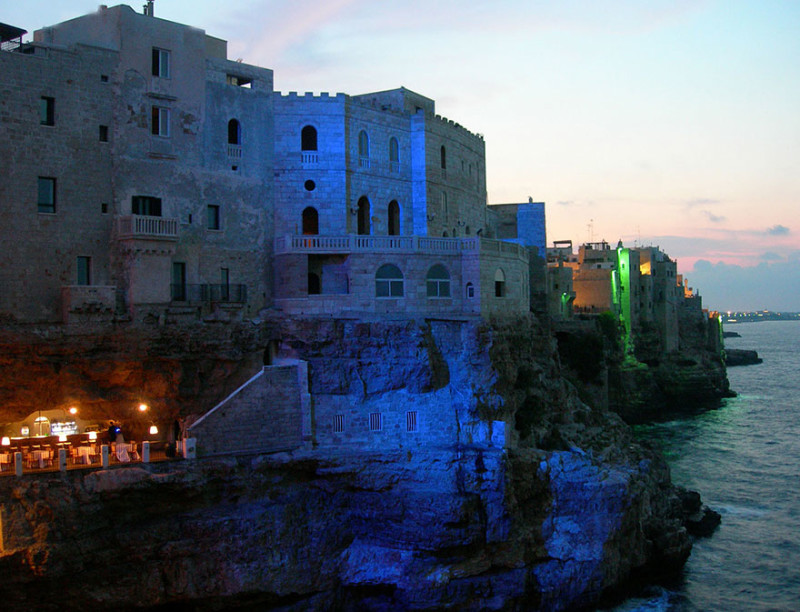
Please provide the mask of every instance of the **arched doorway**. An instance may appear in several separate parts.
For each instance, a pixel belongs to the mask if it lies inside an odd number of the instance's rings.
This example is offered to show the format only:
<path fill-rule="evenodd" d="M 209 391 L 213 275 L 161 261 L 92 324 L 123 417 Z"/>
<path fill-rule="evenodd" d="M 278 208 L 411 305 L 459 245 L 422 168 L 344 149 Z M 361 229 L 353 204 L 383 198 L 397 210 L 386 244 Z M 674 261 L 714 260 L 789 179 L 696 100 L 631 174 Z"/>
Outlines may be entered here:
<path fill-rule="evenodd" d="M 357 218 L 357 233 L 360 235 L 370 235 L 370 202 L 366 196 L 362 196 L 358 201 Z"/>

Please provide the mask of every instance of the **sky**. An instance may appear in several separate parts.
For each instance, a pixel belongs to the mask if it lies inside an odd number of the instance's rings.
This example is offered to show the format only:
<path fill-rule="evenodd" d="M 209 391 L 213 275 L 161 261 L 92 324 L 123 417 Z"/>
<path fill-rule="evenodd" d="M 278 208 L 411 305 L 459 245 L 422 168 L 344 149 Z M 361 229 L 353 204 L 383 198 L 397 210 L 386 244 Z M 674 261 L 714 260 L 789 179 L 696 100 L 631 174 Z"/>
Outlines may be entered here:
<path fill-rule="evenodd" d="M 710 309 L 800 311 L 800 2 L 793 0 L 388 0 L 242 0 L 233 3 L 205 0 L 155 0 L 155 16 L 195 26 L 228 41 L 228 58 L 273 69 L 276 91 L 358 94 L 403 86 L 435 100 L 438 113 L 486 137 L 488 203 L 545 201 L 548 241 L 571 239 L 575 243 L 622 240 L 626 246 L 658 246 L 678 262 L 678 268 Z M 97 1 L 0 0 L 0 21 L 33 30 L 97 10 Z M 130 5 L 140 12 L 144 1 Z"/>

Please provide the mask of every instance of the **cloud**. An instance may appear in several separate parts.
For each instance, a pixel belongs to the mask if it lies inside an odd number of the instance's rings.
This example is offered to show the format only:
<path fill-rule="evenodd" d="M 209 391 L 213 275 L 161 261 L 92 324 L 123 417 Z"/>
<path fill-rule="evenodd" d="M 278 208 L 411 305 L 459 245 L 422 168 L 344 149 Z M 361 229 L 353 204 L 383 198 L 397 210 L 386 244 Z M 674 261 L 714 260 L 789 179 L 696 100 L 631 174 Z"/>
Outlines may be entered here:
<path fill-rule="evenodd" d="M 753 310 L 766 309 L 776 311 L 800 311 L 800 269 L 795 262 L 782 261 L 774 263 L 763 262 L 755 266 L 747 267 L 721 262 L 714 264 L 706 260 L 698 260 L 687 275 L 690 284 L 703 298 L 703 306 L 715 310 Z"/>
<path fill-rule="evenodd" d="M 726 217 L 713 214 L 713 213 L 707 210 L 703 210 L 702 213 L 705 214 L 708 219 L 713 223 L 721 223 L 725 221 Z"/>
<path fill-rule="evenodd" d="M 776 253 L 769 251 L 771 252 L 766 252 L 761 255 L 760 259 L 764 261 L 783 261 L 784 257 L 781 256 Z"/>
<path fill-rule="evenodd" d="M 789 228 L 779 224 L 771 227 L 766 230 L 766 233 L 773 236 L 781 236 L 790 234 Z"/>
<path fill-rule="evenodd" d="M 560 201 L 556 202 L 557 205 L 567 207 L 574 206 L 575 202 L 571 200 L 569 201 Z"/>
<path fill-rule="evenodd" d="M 716 205 L 721 203 L 719 200 L 707 198 L 697 198 L 686 202 L 686 206 L 691 209 L 700 206 L 711 206 Z"/>

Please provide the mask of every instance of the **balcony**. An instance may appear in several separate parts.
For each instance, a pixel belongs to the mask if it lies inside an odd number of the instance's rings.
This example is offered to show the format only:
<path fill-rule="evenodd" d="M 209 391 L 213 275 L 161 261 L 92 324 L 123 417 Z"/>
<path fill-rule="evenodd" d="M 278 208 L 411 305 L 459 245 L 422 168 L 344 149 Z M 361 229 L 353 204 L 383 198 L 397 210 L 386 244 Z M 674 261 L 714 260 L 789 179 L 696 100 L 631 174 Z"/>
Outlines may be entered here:
<path fill-rule="evenodd" d="M 301 151 L 301 164 L 308 164 L 312 165 L 317 164 L 319 160 L 319 156 L 317 151 Z"/>
<path fill-rule="evenodd" d="M 275 254 L 297 253 L 318 254 L 386 252 L 425 253 L 435 254 L 479 253 L 512 255 L 527 261 L 528 257 L 527 249 L 515 243 L 476 237 L 452 238 L 445 238 L 421 236 L 351 235 L 329 236 L 312 235 L 278 236 L 275 241 Z"/>
<path fill-rule="evenodd" d="M 122 240 L 131 239 L 165 240 L 170 241 L 176 241 L 178 238 L 178 220 L 174 218 L 168 218 L 152 216 L 136 215 L 121 216 L 117 218 L 117 230 L 118 238 Z"/>
<path fill-rule="evenodd" d="M 212 303 L 229 303 L 242 304 L 247 302 L 247 285 L 243 284 L 171 284 L 170 289 L 171 301 L 176 302 Z"/>
<path fill-rule="evenodd" d="M 227 155 L 229 160 L 236 161 L 240 161 L 242 158 L 242 146 L 234 144 L 227 144 Z"/>

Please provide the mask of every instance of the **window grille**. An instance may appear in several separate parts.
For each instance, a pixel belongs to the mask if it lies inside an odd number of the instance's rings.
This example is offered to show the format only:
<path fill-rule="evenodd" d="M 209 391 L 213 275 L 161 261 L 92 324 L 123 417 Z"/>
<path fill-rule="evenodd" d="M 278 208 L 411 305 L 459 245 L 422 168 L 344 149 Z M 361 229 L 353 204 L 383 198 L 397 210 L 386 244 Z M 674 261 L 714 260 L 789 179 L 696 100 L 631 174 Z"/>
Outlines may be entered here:
<path fill-rule="evenodd" d="M 382 431 L 382 413 L 370 413 L 369 417 L 370 431 Z"/>
<path fill-rule="evenodd" d="M 407 427 L 407 432 L 417 432 L 418 430 L 417 411 L 410 411 L 406 413 Z"/>
<path fill-rule="evenodd" d="M 342 433 L 344 430 L 344 414 L 337 414 L 333 416 L 333 433 Z"/>

